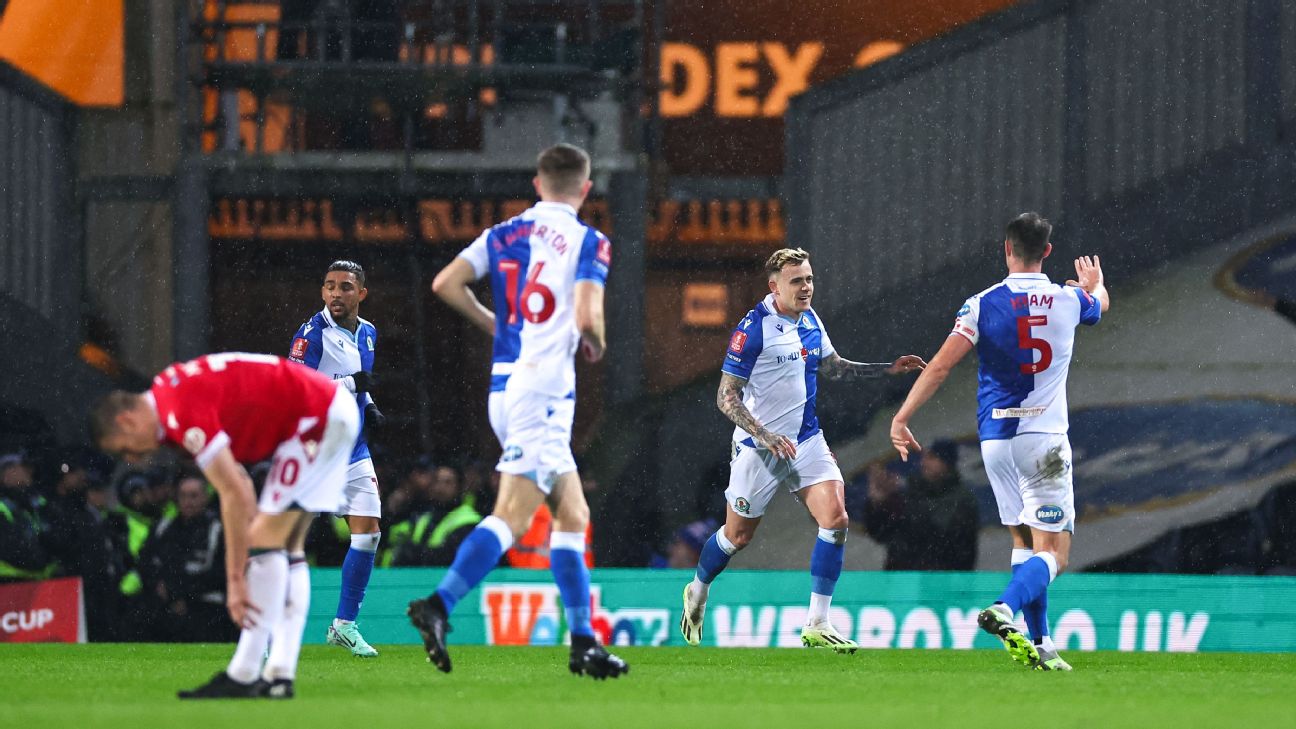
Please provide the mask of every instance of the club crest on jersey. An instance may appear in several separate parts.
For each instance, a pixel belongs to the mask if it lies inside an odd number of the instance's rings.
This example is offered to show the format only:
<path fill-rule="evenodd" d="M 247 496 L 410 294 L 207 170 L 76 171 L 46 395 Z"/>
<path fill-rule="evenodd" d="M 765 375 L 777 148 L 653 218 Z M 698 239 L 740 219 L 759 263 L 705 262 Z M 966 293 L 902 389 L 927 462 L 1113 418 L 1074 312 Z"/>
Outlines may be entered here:
<path fill-rule="evenodd" d="M 295 358 L 302 358 L 306 354 L 309 343 L 307 339 L 303 337 L 299 337 L 294 340 L 291 348 L 290 355 Z"/>
<path fill-rule="evenodd" d="M 729 345 L 729 349 L 734 352 L 739 353 L 743 351 L 747 338 L 747 333 L 740 331 L 735 331 L 732 336 Z"/>
<path fill-rule="evenodd" d="M 1036 518 L 1041 522 L 1047 524 L 1056 524 L 1062 521 L 1064 517 L 1064 512 L 1061 507 L 1054 505 L 1046 505 L 1038 508 L 1036 512 Z"/>
<path fill-rule="evenodd" d="M 182 443 L 185 449 L 193 455 L 199 454 L 205 446 L 207 442 L 206 436 L 204 432 L 201 428 L 194 426 L 186 430 L 182 439 Z"/>
<path fill-rule="evenodd" d="M 749 514 L 751 506 L 749 501 L 742 497 L 738 497 L 734 503 L 734 511 L 741 514 Z"/>

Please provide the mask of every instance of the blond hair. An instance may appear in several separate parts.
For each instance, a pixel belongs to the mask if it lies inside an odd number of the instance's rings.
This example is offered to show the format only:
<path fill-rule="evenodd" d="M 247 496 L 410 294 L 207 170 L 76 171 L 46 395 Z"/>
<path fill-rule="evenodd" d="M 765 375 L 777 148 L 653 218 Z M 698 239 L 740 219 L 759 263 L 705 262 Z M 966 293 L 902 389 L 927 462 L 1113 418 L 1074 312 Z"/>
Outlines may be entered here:
<path fill-rule="evenodd" d="M 809 260 L 810 254 L 802 248 L 785 248 L 776 251 L 766 260 L 765 269 L 768 275 L 772 277 L 777 275 L 787 265 L 798 265 Z"/>

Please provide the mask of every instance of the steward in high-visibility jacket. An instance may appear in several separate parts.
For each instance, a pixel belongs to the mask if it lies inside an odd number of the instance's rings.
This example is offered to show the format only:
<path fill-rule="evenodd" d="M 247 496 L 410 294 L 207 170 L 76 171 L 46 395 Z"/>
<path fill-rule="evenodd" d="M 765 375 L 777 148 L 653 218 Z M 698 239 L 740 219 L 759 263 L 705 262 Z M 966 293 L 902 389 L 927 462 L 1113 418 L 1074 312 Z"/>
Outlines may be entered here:
<path fill-rule="evenodd" d="M 550 569 L 549 544 L 553 520 L 552 514 L 546 503 L 542 504 L 536 512 L 527 532 L 519 538 L 505 555 L 505 563 L 511 567 L 527 569 Z M 594 563 L 592 541 L 592 523 L 587 525 L 585 536 L 586 548 L 584 554 L 587 567 L 593 569 Z"/>
<path fill-rule="evenodd" d="M 475 497 L 470 494 L 456 507 L 447 511 L 443 508 L 435 507 L 415 514 L 406 520 L 390 528 L 387 533 L 391 548 L 382 556 L 381 566 L 447 566 L 451 564 L 459 545 L 483 517 L 475 508 Z"/>
<path fill-rule="evenodd" d="M 57 567 L 56 562 L 41 543 L 43 521 L 35 504 L 23 496 L 22 492 L 15 493 L 10 489 L 0 488 L 0 582 L 45 579 L 53 576 Z"/>

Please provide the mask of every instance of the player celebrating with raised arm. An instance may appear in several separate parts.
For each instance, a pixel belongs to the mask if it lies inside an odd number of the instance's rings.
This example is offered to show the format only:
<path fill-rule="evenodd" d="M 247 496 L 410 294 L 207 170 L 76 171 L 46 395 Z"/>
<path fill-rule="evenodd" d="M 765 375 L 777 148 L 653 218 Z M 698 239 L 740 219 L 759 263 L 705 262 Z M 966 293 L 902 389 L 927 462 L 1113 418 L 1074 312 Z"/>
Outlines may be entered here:
<path fill-rule="evenodd" d="M 583 557 L 589 513 L 570 446 L 575 400 L 574 356 L 578 343 L 591 363 L 602 358 L 606 348 L 602 299 L 612 252 L 608 239 L 576 217 L 591 188 L 589 155 L 577 147 L 561 143 L 540 153 L 533 183 L 541 202 L 514 218 L 486 230 L 435 277 L 432 291 L 493 338 L 493 365 L 488 405 L 490 422 L 503 450 L 497 469 L 502 474 L 495 509 L 463 541 L 446 576 L 431 596 L 410 603 L 408 614 L 423 638 L 429 660 L 443 672 L 452 669 L 445 642 L 448 615 L 460 600 L 486 577 L 517 537 L 526 532 L 539 505 L 547 500 L 554 514 L 550 545 L 551 569 L 562 599 L 571 633 L 570 671 L 599 679 L 619 676 L 629 669 L 625 662 L 599 645 L 591 625 L 590 576 Z M 468 285 L 489 274 L 495 310 L 481 305 Z"/>
<path fill-rule="evenodd" d="M 359 305 L 368 295 L 365 271 L 357 262 L 338 260 L 329 265 L 321 290 L 325 307 L 299 328 L 292 341 L 289 358 L 333 378 L 355 396 L 362 413 L 361 424 L 379 425 L 384 418 L 370 395 L 377 331 L 373 324 L 359 317 Z M 349 548 L 343 562 L 340 596 L 335 617 L 326 632 L 326 643 L 345 647 L 358 657 L 375 657 L 379 653 L 363 639 L 355 622 L 368 585 L 380 539 L 381 504 L 376 474 L 363 432 L 354 445 L 348 466 L 344 515 L 351 534 Z"/>
<path fill-rule="evenodd" d="M 918 356 L 906 355 L 891 363 L 870 364 L 848 361 L 837 354 L 820 319 L 811 306 L 815 280 L 807 252 L 798 248 L 777 250 L 766 262 L 770 294 L 744 317 L 729 339 L 716 405 L 737 426 L 733 434 L 730 483 L 725 493 L 728 503 L 725 525 L 708 539 L 701 552 L 694 580 L 685 587 L 681 632 L 689 645 L 699 645 L 710 585 L 737 552 L 751 541 L 769 502 L 781 485 L 800 498 L 819 528 L 810 559 L 811 585 L 810 609 L 800 637 L 806 647 L 830 647 L 839 653 L 856 651 L 857 643 L 839 634 L 828 619 L 831 597 L 844 563 L 844 549 L 848 528 L 842 475 L 820 429 L 816 413 L 817 374 L 834 379 L 896 375 L 922 369 L 926 363 Z"/>
<path fill-rule="evenodd" d="M 93 440 L 102 450 L 134 460 L 149 454 L 165 441 L 188 452 L 218 492 L 226 546 L 227 607 L 232 620 L 243 628 L 234 655 L 226 669 L 200 688 L 178 692 L 182 699 L 235 698 L 291 698 L 310 597 L 309 571 L 303 561 L 289 556 L 302 554 L 306 531 L 315 512 L 334 512 L 341 506 L 349 457 L 359 431 L 359 411 L 351 393 L 315 371 L 270 355 L 225 352 L 171 365 L 154 378 L 151 389 L 144 393 L 112 392 L 93 406 L 90 422 Z M 274 457 L 258 504 L 251 479 L 241 463 L 256 463 Z M 267 643 L 271 649 L 262 669 Z"/>
<path fill-rule="evenodd" d="M 1097 324 L 1110 305 L 1098 257 L 1075 259 L 1076 278 L 1059 287 L 1041 272 L 1043 260 L 1052 252 L 1050 223 L 1035 213 L 1024 213 L 1009 223 L 1003 249 L 1009 274 L 1004 281 L 968 299 L 957 314 L 954 328 L 893 419 L 889 436 L 903 459 L 921 448 L 908 427 L 919 408 L 935 394 L 954 366 L 975 347 L 979 358 L 978 428 L 983 458 L 1002 521 L 1013 535 L 1012 578 L 998 600 L 979 614 L 978 625 L 1001 639 L 1012 657 L 1040 670 L 1071 670 L 1048 636 L 1047 587 L 1067 565 L 1075 516 L 1066 386 L 1076 326 Z M 1017 611 L 1022 610 L 1032 639 L 1027 639 L 1013 621 Z"/>

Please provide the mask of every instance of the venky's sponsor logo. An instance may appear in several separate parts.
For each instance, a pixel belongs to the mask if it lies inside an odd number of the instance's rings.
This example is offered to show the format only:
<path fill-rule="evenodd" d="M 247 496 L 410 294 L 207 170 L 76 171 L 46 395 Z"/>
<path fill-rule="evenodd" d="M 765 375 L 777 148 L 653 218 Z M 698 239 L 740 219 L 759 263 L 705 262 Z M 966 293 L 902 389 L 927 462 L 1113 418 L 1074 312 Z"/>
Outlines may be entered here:
<path fill-rule="evenodd" d="M 481 610 L 484 615 L 487 645 L 557 645 L 563 642 L 568 631 L 560 594 L 556 586 L 530 583 L 503 583 L 483 586 Z M 671 612 L 665 608 L 639 608 L 609 609 L 601 605 L 601 587 L 591 584 L 591 624 L 598 639 L 606 645 L 660 645 L 668 639 Z"/>
<path fill-rule="evenodd" d="M 1046 505 L 1038 508 L 1036 513 L 1036 517 L 1040 522 L 1048 524 L 1055 524 L 1061 522 L 1064 517 L 1064 512 L 1061 507 L 1054 505 Z"/>

